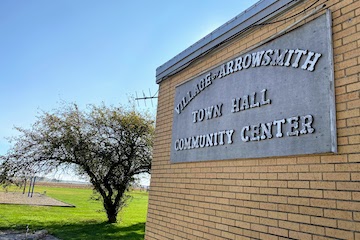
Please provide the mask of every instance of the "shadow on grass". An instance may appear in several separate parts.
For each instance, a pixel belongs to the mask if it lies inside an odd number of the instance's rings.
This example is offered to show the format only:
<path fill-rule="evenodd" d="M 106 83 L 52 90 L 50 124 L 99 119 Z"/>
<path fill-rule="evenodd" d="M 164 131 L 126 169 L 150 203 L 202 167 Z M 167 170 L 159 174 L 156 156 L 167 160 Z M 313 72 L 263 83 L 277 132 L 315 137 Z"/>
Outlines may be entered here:
<path fill-rule="evenodd" d="M 53 225 L 49 225 L 47 229 L 55 236 L 61 239 L 70 239 L 75 240 L 92 239 L 96 240 L 105 239 L 113 239 L 136 240 L 143 240 L 145 231 L 145 223 L 138 223 L 133 225 L 127 226 L 120 226 L 116 224 L 100 223 L 91 223 L 83 222 L 83 223 L 63 225 L 59 225 L 55 224 Z"/>

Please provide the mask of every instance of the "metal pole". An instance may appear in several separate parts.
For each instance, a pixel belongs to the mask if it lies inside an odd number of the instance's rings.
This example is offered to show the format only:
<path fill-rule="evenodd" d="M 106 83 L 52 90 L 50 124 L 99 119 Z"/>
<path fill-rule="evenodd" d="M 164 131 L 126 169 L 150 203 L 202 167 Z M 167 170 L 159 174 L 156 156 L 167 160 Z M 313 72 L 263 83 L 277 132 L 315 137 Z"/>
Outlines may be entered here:
<path fill-rule="evenodd" d="M 26 179 L 25 177 L 24 182 L 23 195 L 25 193 L 27 180 Z"/>
<path fill-rule="evenodd" d="M 33 183 L 32 187 L 31 198 L 33 196 L 34 188 L 36 179 L 36 175 L 33 179 Z"/>
<path fill-rule="evenodd" d="M 30 177 L 30 180 L 28 192 L 28 196 L 29 198 L 30 194 L 32 183 L 32 177 Z"/>

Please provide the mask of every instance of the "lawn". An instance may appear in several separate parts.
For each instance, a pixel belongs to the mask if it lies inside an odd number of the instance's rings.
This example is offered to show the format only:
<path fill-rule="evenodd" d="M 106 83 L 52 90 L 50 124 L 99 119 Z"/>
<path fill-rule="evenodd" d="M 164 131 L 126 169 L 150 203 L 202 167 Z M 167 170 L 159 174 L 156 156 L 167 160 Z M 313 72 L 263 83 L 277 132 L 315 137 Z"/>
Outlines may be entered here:
<path fill-rule="evenodd" d="M 46 192 L 47 195 L 59 200 L 76 206 L 75 208 L 65 207 L 52 207 L 36 206 L 12 205 L 0 204 L 0 229 L 18 229 L 25 230 L 28 224 L 30 230 L 46 229 L 55 236 L 61 239 L 92 239 L 96 240 L 101 239 L 124 239 L 133 240 L 144 239 L 144 235 L 148 200 L 148 193 L 137 191 L 130 192 L 131 197 L 126 208 L 123 209 L 118 216 L 118 223 L 114 224 L 106 224 L 107 218 L 102 206 L 101 201 L 92 200 L 91 197 L 93 193 L 91 189 L 85 188 L 74 188 L 46 186 L 36 186 L 34 191 L 42 193 Z"/>

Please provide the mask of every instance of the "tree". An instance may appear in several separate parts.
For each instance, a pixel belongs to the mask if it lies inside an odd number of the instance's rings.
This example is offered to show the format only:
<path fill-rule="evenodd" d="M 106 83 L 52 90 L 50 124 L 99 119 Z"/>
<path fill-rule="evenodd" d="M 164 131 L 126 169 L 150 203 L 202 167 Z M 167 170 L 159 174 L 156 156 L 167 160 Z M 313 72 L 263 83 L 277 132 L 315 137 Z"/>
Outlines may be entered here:
<path fill-rule="evenodd" d="M 88 176 L 94 190 L 100 194 L 102 199 L 109 223 L 117 222 L 117 215 L 123 206 L 125 200 L 124 196 L 129 187 L 134 180 L 135 175 L 146 172 L 150 174 L 152 155 L 152 151 L 154 128 L 154 121 L 147 115 L 138 113 L 134 108 L 127 109 L 123 107 L 106 107 L 104 104 L 100 106 L 90 105 L 87 111 L 80 111 L 76 104 L 66 104 L 54 112 L 43 112 L 29 130 L 17 128 L 21 135 L 12 138 L 13 145 L 6 155 L 0 157 L 2 161 L 0 168 L 0 184 L 13 179 L 20 179 L 27 175 L 39 173 L 45 173 L 66 167 L 75 167 L 78 174 Z"/>

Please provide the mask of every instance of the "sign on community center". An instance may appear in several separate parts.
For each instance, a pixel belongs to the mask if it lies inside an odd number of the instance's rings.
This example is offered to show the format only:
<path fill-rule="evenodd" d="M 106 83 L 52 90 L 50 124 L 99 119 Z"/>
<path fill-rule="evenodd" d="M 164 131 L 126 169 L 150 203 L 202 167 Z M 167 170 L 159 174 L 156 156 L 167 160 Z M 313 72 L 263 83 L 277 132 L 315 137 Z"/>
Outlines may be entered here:
<path fill-rule="evenodd" d="M 333 71 L 333 58 L 331 40 L 331 31 L 325 14 L 315 20 L 303 26 L 245 53 L 241 53 L 237 56 L 210 70 L 176 87 L 173 117 L 171 152 L 171 162 L 217 160 L 243 158 L 252 158 L 336 152 L 336 134 Z"/>

